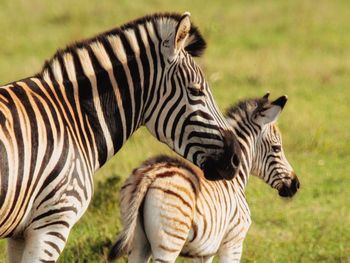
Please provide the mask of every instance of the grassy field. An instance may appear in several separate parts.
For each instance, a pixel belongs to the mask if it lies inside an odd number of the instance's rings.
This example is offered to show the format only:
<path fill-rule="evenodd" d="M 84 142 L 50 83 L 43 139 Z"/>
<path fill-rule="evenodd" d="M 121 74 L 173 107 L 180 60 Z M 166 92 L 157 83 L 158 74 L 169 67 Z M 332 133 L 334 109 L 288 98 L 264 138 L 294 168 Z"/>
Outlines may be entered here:
<path fill-rule="evenodd" d="M 247 96 L 261 96 L 269 89 L 273 98 L 287 93 L 289 101 L 278 123 L 283 134 L 285 151 L 301 182 L 301 191 L 291 200 L 284 200 L 272 189 L 256 178 L 251 178 L 247 191 L 253 223 L 245 243 L 242 262 L 350 262 L 350 50 L 350 1 L 315 1 L 209 1 L 193 0 L 163 1 L 159 0 L 143 1 L 105 1 L 97 0 L 83 1 L 1 0 L 0 5 L 0 80 L 3 84 L 35 74 L 44 62 L 59 48 L 72 41 L 90 36 L 148 13 L 164 11 L 190 11 L 194 22 L 199 26 L 208 43 L 207 53 L 199 60 L 221 110 Z M 120 228 L 118 205 L 118 193 L 120 185 L 133 168 L 146 158 L 158 153 L 170 152 L 166 147 L 156 142 L 144 129 L 140 129 L 123 148 L 96 176 L 96 189 L 93 201 L 88 211 L 74 228 L 59 262 L 105 262 L 108 249 Z M 0 241 L 0 262 L 6 262 L 5 241 Z M 178 262 L 188 262 L 179 258 Z"/>

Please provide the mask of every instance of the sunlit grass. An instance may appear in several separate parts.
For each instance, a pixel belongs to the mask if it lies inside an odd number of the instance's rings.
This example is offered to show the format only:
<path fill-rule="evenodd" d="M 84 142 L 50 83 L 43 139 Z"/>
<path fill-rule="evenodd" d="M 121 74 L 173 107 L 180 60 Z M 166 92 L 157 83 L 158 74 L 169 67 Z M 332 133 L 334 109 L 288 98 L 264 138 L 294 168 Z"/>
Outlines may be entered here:
<path fill-rule="evenodd" d="M 280 1 L 276 0 L 264 1 L 170 1 L 153 0 L 149 1 L 67 1 L 14 0 L 0 2 L 0 25 L 1 31 L 0 54 L 0 79 L 2 84 L 31 75 L 39 71 L 45 59 L 49 58 L 58 47 L 63 47 L 69 42 L 90 36 L 148 13 L 163 11 L 189 11 L 208 42 L 207 53 L 197 61 L 203 68 L 219 106 L 223 110 L 241 98 L 262 96 L 268 90 L 273 98 L 287 93 L 289 100 L 278 122 L 283 135 L 285 152 L 301 181 L 301 191 L 291 200 L 282 200 L 275 191 L 256 178 L 251 178 L 247 191 L 253 222 L 244 246 L 243 262 L 350 262 L 350 216 L 349 207 L 350 167 L 350 109 L 349 105 L 350 91 L 350 1 Z M 108 250 L 120 227 L 118 204 L 118 191 L 122 182 L 132 169 L 145 159 L 156 154 L 170 152 L 165 146 L 158 143 L 142 128 L 127 143 L 123 148 L 96 176 L 95 197 L 88 211 L 72 231 L 66 248 L 59 262 L 105 262 Z M 5 241 L 0 241 L 0 263 L 6 259 Z"/>

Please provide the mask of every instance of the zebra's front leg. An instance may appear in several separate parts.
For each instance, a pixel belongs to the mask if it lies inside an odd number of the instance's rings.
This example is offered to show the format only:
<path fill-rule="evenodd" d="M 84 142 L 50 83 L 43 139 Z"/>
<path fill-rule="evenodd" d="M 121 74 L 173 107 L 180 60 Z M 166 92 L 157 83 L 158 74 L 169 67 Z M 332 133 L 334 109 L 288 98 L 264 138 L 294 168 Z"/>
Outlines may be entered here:
<path fill-rule="evenodd" d="M 17 238 L 11 237 L 13 238 L 9 238 L 7 242 L 8 248 L 8 255 L 9 263 L 20 263 L 22 259 L 22 255 L 24 250 L 24 246 L 25 242 L 24 238 L 19 237 Z"/>
<path fill-rule="evenodd" d="M 50 222 L 37 228 L 31 228 L 26 230 L 24 236 L 24 247 L 20 263 L 27 263 L 29 262 L 34 263 L 38 262 L 43 263 L 52 263 L 56 262 L 64 248 L 68 236 L 71 228 L 69 222 L 63 220 L 58 221 Z"/>

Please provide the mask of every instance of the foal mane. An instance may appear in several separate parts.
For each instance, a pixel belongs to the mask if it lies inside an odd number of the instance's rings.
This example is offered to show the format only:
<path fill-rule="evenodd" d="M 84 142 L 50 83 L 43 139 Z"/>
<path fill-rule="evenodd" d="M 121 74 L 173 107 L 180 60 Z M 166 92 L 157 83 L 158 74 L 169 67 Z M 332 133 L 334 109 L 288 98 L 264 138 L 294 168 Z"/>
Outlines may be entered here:
<path fill-rule="evenodd" d="M 249 116 L 253 114 L 253 112 L 258 111 L 264 108 L 264 106 L 268 103 L 268 99 L 264 98 L 247 98 L 249 99 L 242 100 L 238 102 L 234 105 L 228 108 L 225 113 L 225 116 L 229 118 L 233 118 L 238 115 L 243 116 Z"/>

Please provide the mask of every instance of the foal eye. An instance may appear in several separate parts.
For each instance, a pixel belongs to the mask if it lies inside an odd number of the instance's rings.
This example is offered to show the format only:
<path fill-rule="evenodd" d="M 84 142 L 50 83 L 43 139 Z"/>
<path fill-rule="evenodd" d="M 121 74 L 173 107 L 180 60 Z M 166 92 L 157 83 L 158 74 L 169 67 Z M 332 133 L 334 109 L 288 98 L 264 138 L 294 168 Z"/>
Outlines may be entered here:
<path fill-rule="evenodd" d="M 281 146 L 279 145 L 274 145 L 273 144 L 272 149 L 275 153 L 279 153 L 281 150 Z"/>
<path fill-rule="evenodd" d="M 196 96 L 203 96 L 204 94 L 203 87 L 199 84 L 193 84 L 188 87 L 188 88 L 190 92 L 191 95 Z"/>

